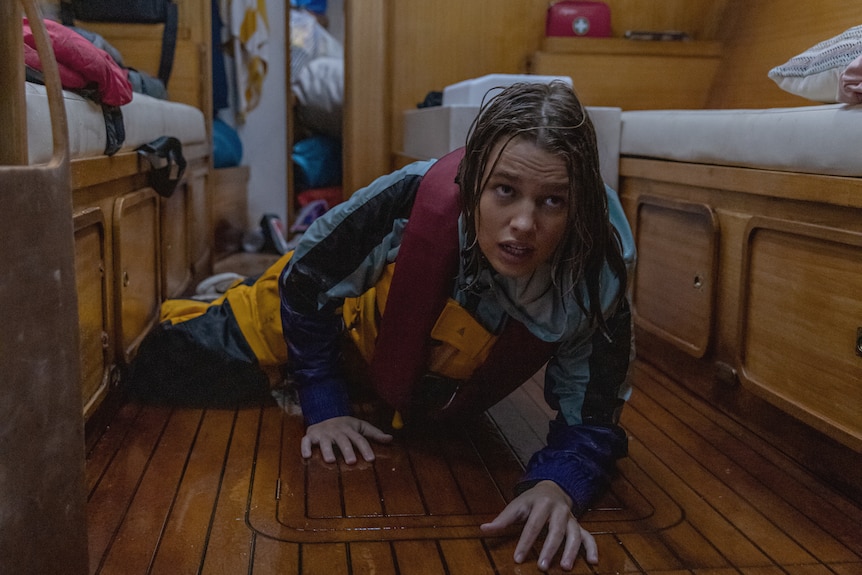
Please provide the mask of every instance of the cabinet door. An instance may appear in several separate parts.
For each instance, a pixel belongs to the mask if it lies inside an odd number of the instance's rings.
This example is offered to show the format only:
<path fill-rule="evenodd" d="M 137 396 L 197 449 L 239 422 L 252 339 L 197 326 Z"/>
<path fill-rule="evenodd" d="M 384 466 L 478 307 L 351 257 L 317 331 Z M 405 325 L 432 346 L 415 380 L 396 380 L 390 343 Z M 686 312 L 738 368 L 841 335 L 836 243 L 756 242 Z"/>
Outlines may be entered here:
<path fill-rule="evenodd" d="M 777 219 L 758 217 L 750 222 L 743 257 L 742 298 L 740 310 L 740 359 L 742 382 L 752 390 L 816 428 L 857 450 L 862 451 L 862 301 L 862 233 Z"/>
<path fill-rule="evenodd" d="M 162 269 L 162 288 L 166 298 L 180 297 L 188 287 L 191 281 L 191 268 L 187 226 L 188 202 L 188 180 L 183 180 L 169 198 L 161 198 L 161 208 L 160 219 L 161 223 Z"/>
<path fill-rule="evenodd" d="M 90 207 L 74 215 L 75 241 L 75 264 L 78 305 L 82 403 L 84 417 L 88 418 L 100 405 L 108 392 L 114 363 L 114 343 L 110 336 L 112 330 L 109 301 L 109 279 L 108 274 L 106 220 L 100 207 Z"/>
<path fill-rule="evenodd" d="M 122 358 L 127 362 L 131 359 L 139 344 L 150 328 L 158 321 L 160 298 L 160 273 L 158 249 L 160 239 L 159 228 L 159 197 L 153 188 L 144 188 L 115 199 L 114 207 L 113 230 L 114 280 L 115 292 L 117 339 Z"/>
<path fill-rule="evenodd" d="M 187 187 L 188 223 L 187 225 L 191 264 L 193 273 L 196 277 L 210 275 L 212 266 L 212 224 L 210 196 L 207 192 L 208 188 L 208 170 L 204 167 L 192 171 L 188 178 Z"/>
<path fill-rule="evenodd" d="M 640 198 L 636 218 L 638 260 L 636 269 L 633 303 L 635 321 L 642 328 L 672 344 L 694 357 L 699 358 L 704 356 L 710 344 L 714 318 L 714 306 L 719 228 L 717 220 L 709 206 L 645 196 Z"/>

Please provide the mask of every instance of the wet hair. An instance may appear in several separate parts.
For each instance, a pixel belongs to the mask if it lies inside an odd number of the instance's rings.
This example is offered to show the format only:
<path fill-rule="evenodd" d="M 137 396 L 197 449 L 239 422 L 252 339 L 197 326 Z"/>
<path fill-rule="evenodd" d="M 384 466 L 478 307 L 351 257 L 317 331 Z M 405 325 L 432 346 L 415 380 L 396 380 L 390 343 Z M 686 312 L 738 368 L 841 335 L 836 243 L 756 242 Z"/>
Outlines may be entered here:
<path fill-rule="evenodd" d="M 556 285 L 564 286 L 565 273 L 569 275 L 577 304 L 594 325 L 605 331 L 605 322 L 601 311 L 600 276 L 605 260 L 620 281 L 619 299 L 624 295 L 626 282 L 626 267 L 622 256 L 619 235 L 609 220 L 606 190 L 599 169 L 598 149 L 594 127 L 572 88 L 564 82 L 556 81 L 549 83 L 521 83 L 505 88 L 482 105 L 479 114 L 469 130 L 464 157 L 459 167 L 458 180 L 466 233 L 466 248 L 462 254 L 466 275 L 473 283 L 464 287 L 474 290 L 481 271 L 487 264 L 478 246 L 476 220 L 485 179 L 493 169 L 491 153 L 496 145 L 502 141 L 501 153 L 514 138 L 526 139 L 547 152 L 564 158 L 569 179 L 568 226 L 552 257 L 552 278 Z M 580 285 L 584 281 L 589 304 L 585 304 Z"/>

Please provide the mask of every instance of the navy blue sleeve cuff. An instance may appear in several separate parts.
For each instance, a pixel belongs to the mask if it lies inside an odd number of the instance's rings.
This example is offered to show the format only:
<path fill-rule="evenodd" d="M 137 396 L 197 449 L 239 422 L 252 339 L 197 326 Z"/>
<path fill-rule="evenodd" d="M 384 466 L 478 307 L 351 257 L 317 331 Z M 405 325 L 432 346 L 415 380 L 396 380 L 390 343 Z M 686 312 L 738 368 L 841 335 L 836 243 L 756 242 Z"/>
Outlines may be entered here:
<path fill-rule="evenodd" d="M 627 454 L 627 438 L 624 431 L 617 426 L 590 426 L 586 425 L 566 426 L 559 421 L 552 421 L 547 446 L 534 454 L 521 481 L 515 486 L 516 493 L 521 493 L 543 480 L 553 480 L 572 498 L 572 511 L 577 517 L 586 512 L 593 500 L 607 488 L 615 472 L 617 459 Z"/>
<path fill-rule="evenodd" d="M 301 408 L 306 425 L 311 425 L 332 418 L 351 414 L 351 406 L 344 382 L 337 380 L 317 381 L 312 385 L 302 385 L 297 388 Z"/>

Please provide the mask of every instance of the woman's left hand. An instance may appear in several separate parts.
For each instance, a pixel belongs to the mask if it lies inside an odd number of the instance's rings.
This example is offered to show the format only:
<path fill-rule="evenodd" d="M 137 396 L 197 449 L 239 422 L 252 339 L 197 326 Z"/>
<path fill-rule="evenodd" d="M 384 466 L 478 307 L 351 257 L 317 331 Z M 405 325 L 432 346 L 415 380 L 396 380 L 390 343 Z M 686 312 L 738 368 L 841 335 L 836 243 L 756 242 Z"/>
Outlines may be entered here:
<path fill-rule="evenodd" d="M 540 482 L 511 501 L 501 513 L 492 521 L 481 526 L 482 532 L 495 533 L 517 522 L 525 522 L 520 538 L 515 549 L 514 558 L 515 563 L 522 563 L 533 546 L 544 526 L 547 525 L 547 534 L 538 559 L 538 568 L 545 572 L 551 568 L 554 557 L 563 544 L 563 550 L 560 559 L 560 567 L 565 570 L 572 570 L 581 546 L 584 547 L 587 562 L 595 565 L 598 561 L 596 542 L 592 535 L 581 527 L 571 511 L 571 499 L 555 482 L 545 480 Z"/>

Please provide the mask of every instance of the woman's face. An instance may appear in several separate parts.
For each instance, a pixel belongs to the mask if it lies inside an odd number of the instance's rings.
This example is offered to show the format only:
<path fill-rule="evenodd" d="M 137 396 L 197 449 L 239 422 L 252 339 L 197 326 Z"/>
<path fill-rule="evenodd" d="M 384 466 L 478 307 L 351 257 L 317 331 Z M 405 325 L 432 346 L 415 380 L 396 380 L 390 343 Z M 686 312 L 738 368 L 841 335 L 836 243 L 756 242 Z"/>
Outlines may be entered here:
<path fill-rule="evenodd" d="M 563 158 L 545 151 L 529 140 L 517 136 L 503 148 L 503 142 L 498 142 L 492 150 L 488 164 L 490 172 L 483 175 L 484 184 L 476 214 L 477 239 L 481 251 L 495 271 L 504 276 L 512 278 L 528 277 L 542 264 L 550 260 L 564 235 L 568 220 L 569 186 L 568 172 Z"/>

